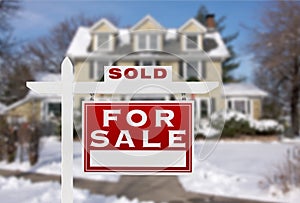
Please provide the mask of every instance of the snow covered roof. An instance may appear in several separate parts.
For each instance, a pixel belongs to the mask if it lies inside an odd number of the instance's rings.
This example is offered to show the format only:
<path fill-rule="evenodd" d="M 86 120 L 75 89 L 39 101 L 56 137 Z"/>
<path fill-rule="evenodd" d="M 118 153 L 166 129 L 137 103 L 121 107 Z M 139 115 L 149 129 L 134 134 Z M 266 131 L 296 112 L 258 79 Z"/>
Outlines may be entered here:
<path fill-rule="evenodd" d="M 256 86 L 252 84 L 246 83 L 227 83 L 229 84 L 224 84 L 224 94 L 227 98 L 227 96 L 233 97 L 231 96 L 245 96 L 264 97 L 268 95 L 268 94 L 266 91 L 262 90 Z"/>
<path fill-rule="evenodd" d="M 76 57 L 85 56 L 88 54 L 88 49 L 91 42 L 91 37 L 89 28 L 83 27 L 79 27 L 76 32 L 74 37 L 71 42 L 69 47 L 67 50 L 67 55 L 72 57 Z"/>
<path fill-rule="evenodd" d="M 17 101 L 14 103 L 6 107 L 3 111 L 3 113 L 4 113 L 21 105 L 29 101 L 36 99 L 49 99 L 54 98 L 58 99 L 61 98 L 57 95 L 53 94 L 38 94 L 34 92 L 31 90 L 29 90 L 28 94 L 22 99 Z M 36 81 L 44 82 L 48 81 L 59 81 L 61 80 L 61 76 L 60 74 L 56 74 L 43 72 L 37 72 L 34 77 Z"/>
<path fill-rule="evenodd" d="M 70 57 L 87 57 L 90 53 L 89 48 L 91 44 L 92 36 L 91 38 L 90 28 L 84 27 L 79 27 L 67 51 L 66 55 Z M 217 46 L 208 51 L 208 56 L 213 57 L 219 57 L 223 59 L 230 56 L 229 52 L 225 44 L 222 39 L 221 35 L 216 31 L 204 34 L 204 39 L 211 39 L 215 41 Z M 123 52 L 130 53 L 133 51 L 130 45 L 132 36 L 130 29 L 118 29 L 117 43 L 117 47 L 115 52 L 109 54 L 123 54 Z M 166 30 L 164 37 L 167 44 L 169 43 L 176 44 L 180 45 L 178 29 L 171 28 Z M 177 47 L 172 50 L 171 49 L 172 53 L 181 54 L 187 54 L 181 51 L 180 46 L 175 45 L 171 47 Z M 169 49 L 164 51 L 170 51 Z M 121 52 L 118 50 L 122 50 Z"/>
<path fill-rule="evenodd" d="M 206 33 L 205 36 L 206 39 L 214 39 L 218 45 L 216 48 L 209 51 L 208 50 L 208 55 L 212 57 L 218 57 L 222 56 L 222 57 L 226 58 L 230 56 L 229 52 L 219 32 L 209 32 L 211 33 Z"/>

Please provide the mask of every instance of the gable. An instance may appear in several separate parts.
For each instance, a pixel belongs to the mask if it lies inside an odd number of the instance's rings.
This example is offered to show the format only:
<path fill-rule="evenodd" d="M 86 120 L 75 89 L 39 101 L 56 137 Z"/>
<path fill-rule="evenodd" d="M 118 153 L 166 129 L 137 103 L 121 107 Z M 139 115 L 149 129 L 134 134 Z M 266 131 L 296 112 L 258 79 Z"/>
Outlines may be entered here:
<path fill-rule="evenodd" d="M 150 16 L 146 16 L 130 29 L 133 31 L 146 30 L 165 30 L 165 28 L 161 25 L 153 18 Z"/>
<path fill-rule="evenodd" d="M 114 30 L 106 24 L 104 23 L 103 23 L 94 29 L 92 30 L 95 32 L 113 32 Z"/>
<path fill-rule="evenodd" d="M 179 31 L 182 32 L 200 33 L 202 33 L 206 32 L 206 28 L 200 23 L 194 19 L 191 19 L 187 21 L 184 25 L 179 28 Z"/>
<path fill-rule="evenodd" d="M 181 31 L 186 32 L 201 32 L 202 30 L 194 24 L 192 23 L 189 24 Z"/>
<path fill-rule="evenodd" d="M 150 20 L 146 20 L 145 22 L 144 20 L 144 23 L 137 27 L 135 30 L 152 30 L 156 29 L 157 31 L 157 29 L 161 29 L 158 25 L 151 21 Z"/>
<path fill-rule="evenodd" d="M 101 19 L 101 20 L 97 22 L 92 26 L 90 30 L 95 33 L 96 32 L 117 32 L 118 29 L 110 22 L 109 21 L 105 19 Z"/>

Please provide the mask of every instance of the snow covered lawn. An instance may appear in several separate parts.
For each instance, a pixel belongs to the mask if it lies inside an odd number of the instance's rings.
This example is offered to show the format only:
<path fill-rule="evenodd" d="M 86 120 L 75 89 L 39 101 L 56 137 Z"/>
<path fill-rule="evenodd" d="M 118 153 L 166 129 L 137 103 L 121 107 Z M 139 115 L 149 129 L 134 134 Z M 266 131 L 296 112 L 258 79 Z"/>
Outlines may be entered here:
<path fill-rule="evenodd" d="M 25 162 L 21 163 L 17 160 L 13 164 L 8 164 L 5 162 L 0 162 L 0 168 L 5 169 L 13 170 L 17 170 L 29 172 L 35 172 L 47 174 L 61 175 L 61 144 L 56 137 L 49 137 L 47 138 L 43 138 L 41 142 L 40 150 L 40 157 L 38 162 L 35 166 L 31 167 L 29 162 Z M 85 179 L 99 180 L 115 182 L 119 181 L 119 175 L 115 174 L 108 175 L 94 174 L 86 174 L 83 172 L 81 150 L 82 150 L 81 146 L 82 146 L 80 142 L 74 142 L 74 164 L 73 169 L 74 177 L 87 178 Z"/>
<path fill-rule="evenodd" d="M 263 200 L 272 200 L 290 202 L 294 199 L 294 202 L 300 202 L 300 189 L 296 189 L 289 194 L 284 195 L 274 187 L 270 189 L 266 188 L 264 183 L 266 175 L 272 173 L 278 164 L 284 160 L 287 149 L 293 146 L 293 143 L 286 143 L 272 142 L 272 143 L 248 141 L 244 142 L 224 141 L 219 142 L 212 154 L 202 162 L 197 159 L 198 153 L 203 145 L 203 141 L 197 141 L 195 144 L 195 158 L 194 163 L 195 169 L 193 175 L 187 175 L 179 176 L 179 180 L 186 190 L 202 193 Z M 41 154 L 39 162 L 34 167 L 30 167 L 29 162 L 20 163 L 17 161 L 11 164 L 4 162 L 0 162 L 0 168 L 14 170 L 18 170 L 36 172 L 50 174 L 60 174 L 60 151 L 61 143 L 51 136 L 50 138 L 44 138 L 41 147 Z M 80 142 L 74 142 L 74 166 L 73 168 L 75 177 L 78 177 L 97 180 L 114 181 L 118 181 L 120 176 L 117 174 L 106 175 L 108 174 L 85 174 L 82 172 L 81 157 L 81 146 Z M 57 195 L 59 198 L 59 185 L 56 185 Z M 46 183 L 54 186 L 56 183 Z M 28 184 L 30 188 L 35 185 Z M 41 191 L 41 199 L 43 193 Z"/>
<path fill-rule="evenodd" d="M 292 195 L 288 194 L 284 195 L 279 191 L 274 188 L 269 189 L 265 187 L 265 177 L 276 169 L 276 165 L 280 164 L 284 160 L 287 149 L 292 147 L 292 144 L 287 144 L 275 142 L 271 143 L 255 142 L 248 141 L 246 142 L 221 141 L 209 157 L 202 161 L 197 159 L 198 153 L 203 145 L 203 141 L 195 143 L 195 169 L 193 175 L 181 176 L 180 175 L 179 180 L 186 190 L 195 192 L 222 195 L 223 196 L 238 197 L 252 199 L 282 201 L 291 202 L 290 197 L 296 198 L 295 196 L 296 192 L 292 191 Z M 296 202 L 300 202 L 300 194 L 299 192 Z"/>
<path fill-rule="evenodd" d="M 0 201 L 7 203 L 15 203 L 19 202 L 26 203 L 60 203 L 60 184 L 56 182 L 50 182 L 32 183 L 27 180 L 14 178 L 14 177 L 10 178 L 6 178 L 0 177 Z M 136 203 L 140 202 L 136 199 L 132 200 L 128 200 L 128 199 L 124 197 L 118 198 L 114 196 L 107 197 L 100 195 L 92 195 L 86 190 L 74 189 L 74 203 L 93 203 L 97 202 L 98 203 Z"/>

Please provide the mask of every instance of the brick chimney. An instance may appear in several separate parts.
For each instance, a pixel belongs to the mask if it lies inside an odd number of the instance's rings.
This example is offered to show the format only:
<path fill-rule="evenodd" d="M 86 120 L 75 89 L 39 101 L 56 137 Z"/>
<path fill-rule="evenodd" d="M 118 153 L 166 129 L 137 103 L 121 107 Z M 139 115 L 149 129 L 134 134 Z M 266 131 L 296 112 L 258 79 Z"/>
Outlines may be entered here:
<path fill-rule="evenodd" d="M 208 30 L 210 31 L 215 30 L 216 26 L 215 20 L 214 19 L 215 15 L 213 14 L 208 14 L 206 17 L 206 25 Z"/>

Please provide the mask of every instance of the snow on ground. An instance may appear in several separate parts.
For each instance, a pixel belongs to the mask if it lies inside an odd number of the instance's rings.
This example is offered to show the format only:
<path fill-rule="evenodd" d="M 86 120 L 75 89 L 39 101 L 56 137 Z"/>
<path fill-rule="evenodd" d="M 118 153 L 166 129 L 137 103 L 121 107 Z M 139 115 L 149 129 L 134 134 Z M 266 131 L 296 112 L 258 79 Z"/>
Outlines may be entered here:
<path fill-rule="evenodd" d="M 7 203 L 15 203 L 19 202 L 26 203 L 59 203 L 61 195 L 60 194 L 60 184 L 56 182 L 49 182 L 33 183 L 28 180 L 20 179 L 14 178 L 16 177 L 6 178 L 0 177 L 0 201 Z M 74 189 L 74 203 L 93 203 L 97 202 L 98 203 L 136 203 L 140 202 L 136 199 L 132 200 L 128 200 L 127 198 L 123 197 L 119 198 L 112 196 L 107 197 L 100 195 L 92 195 L 86 190 Z"/>
<path fill-rule="evenodd" d="M 275 142 L 271 143 L 253 142 L 227 142 L 221 141 L 211 155 L 206 160 L 202 161 L 197 160 L 198 153 L 203 145 L 203 141 L 195 143 L 195 154 L 194 163 L 195 167 L 193 175 L 179 176 L 179 180 L 186 190 L 195 192 L 213 194 L 225 196 L 238 197 L 252 199 L 283 201 L 289 202 L 289 195 L 283 195 L 278 191 L 269 191 L 264 185 L 265 177 L 273 171 L 276 167 L 285 157 L 286 150 L 292 145 Z M 300 198 L 298 195 L 298 202 L 300 202 Z M 275 192 L 277 196 L 271 194 Z"/>
<path fill-rule="evenodd" d="M 46 174 L 50 174 L 61 175 L 61 144 L 56 137 L 48 137 L 42 139 L 40 148 L 41 152 L 40 153 L 40 157 L 38 162 L 35 166 L 31 167 L 28 161 L 21 163 L 17 160 L 17 161 L 8 165 L 5 161 L 0 162 L 0 168 L 4 169 L 15 170 L 43 173 Z M 85 179 L 100 180 L 113 182 L 117 182 L 119 179 L 119 175 L 115 174 L 87 174 L 83 172 L 81 150 L 82 150 L 81 146 L 82 146 L 80 142 L 74 142 L 74 162 L 73 171 L 74 177 L 87 178 Z"/>
<path fill-rule="evenodd" d="M 204 143 L 203 141 L 195 141 L 195 157 L 194 164 L 195 168 L 192 175 L 187 175 L 179 176 L 179 179 L 185 189 L 189 191 L 235 197 L 240 197 L 252 199 L 269 200 L 277 200 L 291 202 L 289 198 L 294 199 L 293 202 L 300 202 L 299 189 L 296 189 L 285 195 L 281 194 L 276 188 L 267 189 L 263 183 L 266 175 L 271 173 L 284 159 L 286 150 L 294 145 L 292 142 L 286 143 L 275 142 L 269 143 L 254 141 L 248 141 L 244 142 L 236 141 L 220 141 L 211 155 L 203 161 L 198 160 L 199 152 L 202 148 Z M 41 154 L 40 159 L 34 167 L 30 167 L 28 162 L 20 163 L 17 161 L 11 164 L 4 162 L 0 162 L 0 168 L 35 172 L 51 174 L 60 174 L 60 151 L 61 143 L 54 137 L 43 138 L 41 146 Z M 80 142 L 74 142 L 74 176 L 84 178 L 108 181 L 118 181 L 120 176 L 117 174 L 85 174 L 82 172 L 81 157 L 81 146 Z M 273 196 L 274 192 L 277 196 Z"/>

